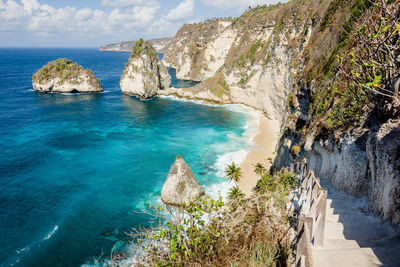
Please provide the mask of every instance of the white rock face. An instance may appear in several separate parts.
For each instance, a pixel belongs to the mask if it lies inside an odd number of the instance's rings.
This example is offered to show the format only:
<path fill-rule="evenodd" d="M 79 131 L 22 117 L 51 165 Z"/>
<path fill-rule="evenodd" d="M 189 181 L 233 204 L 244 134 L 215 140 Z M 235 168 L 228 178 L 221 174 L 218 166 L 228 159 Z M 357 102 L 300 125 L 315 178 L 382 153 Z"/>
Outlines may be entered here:
<path fill-rule="evenodd" d="M 371 202 L 371 206 L 372 210 L 380 215 L 384 219 L 388 219 L 400 227 L 400 120 L 396 121 L 390 121 L 381 126 L 377 131 L 371 131 L 367 143 L 367 151 L 369 162 L 369 166 L 371 178 L 371 182 L 369 195 Z"/>
<path fill-rule="evenodd" d="M 202 81 L 213 76 L 216 72 L 224 63 L 231 46 L 237 35 L 237 31 L 231 27 L 232 21 L 214 20 L 202 24 L 184 25 L 179 31 L 176 36 L 171 42 L 167 48 L 164 55 L 163 62 L 167 65 L 176 69 L 176 75 L 178 79 L 200 81 Z"/>
<path fill-rule="evenodd" d="M 34 90 L 44 92 L 53 93 L 57 92 L 58 93 L 90 93 L 99 92 L 103 91 L 102 87 L 94 85 L 93 84 L 90 77 L 85 75 L 81 75 L 78 83 L 67 81 L 61 82 L 59 78 L 55 78 L 48 81 L 44 83 L 34 82 L 33 85 Z"/>
<path fill-rule="evenodd" d="M 150 43 L 141 40 L 136 43 L 129 60 L 125 68 L 120 81 L 120 86 L 123 93 L 138 96 L 144 99 L 150 98 L 156 95 L 158 90 L 162 90 L 170 87 L 171 79 L 166 67 L 161 63 L 155 50 Z"/>
<path fill-rule="evenodd" d="M 192 200 L 196 197 L 203 196 L 204 192 L 200 187 L 198 182 L 195 177 L 191 169 L 179 154 L 175 161 L 170 170 L 161 192 L 161 200 L 165 203 L 170 205 L 179 206 L 183 204 L 184 202 L 188 203 L 188 201 Z"/>
<path fill-rule="evenodd" d="M 323 178 L 329 178 L 334 186 L 351 194 L 360 197 L 367 194 L 369 186 L 369 181 L 367 176 L 368 164 L 368 158 L 365 152 L 356 145 L 354 137 L 347 136 L 341 143 L 341 147 L 340 149 L 328 140 L 323 143 L 319 142 L 314 142 L 311 149 L 306 148 L 307 156 L 309 164 L 309 168 L 315 170 L 316 176 Z"/>
<path fill-rule="evenodd" d="M 171 89 L 171 94 L 190 99 L 190 93 L 186 91 L 192 91 L 193 98 L 222 103 L 241 103 L 252 107 L 263 112 L 268 118 L 276 120 L 282 120 L 287 98 L 290 91 L 293 78 L 301 66 L 301 55 L 305 45 L 307 45 L 312 32 L 311 20 L 306 19 L 300 23 L 293 19 L 287 19 L 281 29 L 277 32 L 277 26 L 278 20 L 273 17 L 274 15 L 263 14 L 258 17 L 250 18 L 245 15 L 234 23 L 230 21 L 213 20 L 200 24 L 186 25 L 182 28 L 171 42 L 165 53 L 163 60 L 170 66 L 176 69 L 178 79 L 202 81 L 200 85 L 189 88 L 184 92 L 179 92 Z M 296 57 L 296 64 L 293 64 L 293 57 Z M 292 42 L 297 42 L 295 48 Z M 218 79 L 210 80 L 218 76 Z"/>
<path fill-rule="evenodd" d="M 58 59 L 47 64 L 37 71 L 32 77 L 33 90 L 50 93 L 91 93 L 104 91 L 99 81 L 91 70 L 84 69 L 83 67 L 67 59 Z"/>

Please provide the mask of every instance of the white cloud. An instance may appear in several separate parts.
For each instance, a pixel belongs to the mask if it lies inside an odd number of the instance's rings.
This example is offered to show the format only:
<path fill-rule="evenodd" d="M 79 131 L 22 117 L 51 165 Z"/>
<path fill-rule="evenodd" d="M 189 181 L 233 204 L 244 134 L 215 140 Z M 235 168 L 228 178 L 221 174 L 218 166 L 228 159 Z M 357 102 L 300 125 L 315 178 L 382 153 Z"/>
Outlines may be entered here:
<path fill-rule="evenodd" d="M 289 0 L 203 0 L 202 3 L 206 6 L 210 7 L 214 7 L 222 9 L 237 8 L 241 11 L 242 11 L 249 7 L 249 6 L 254 7 L 258 5 L 271 4 L 275 4 L 279 2 L 286 2 Z"/>
<path fill-rule="evenodd" d="M 158 1 L 156 0 L 102 0 L 101 5 L 105 6 L 120 7 L 126 7 L 140 5 L 158 5 Z"/>
<path fill-rule="evenodd" d="M 46 4 L 42 5 L 36 0 L 22 0 L 18 2 L 14 0 L 9 0 L 5 3 L 0 0 L 0 31 L 25 31 L 32 32 L 38 35 L 45 36 L 57 33 L 70 33 L 76 35 L 113 34 L 128 33 L 147 30 L 160 7 L 156 1 L 148 0 L 135 0 L 129 2 L 138 4 L 139 5 L 122 8 L 115 8 L 109 12 L 105 12 L 97 9 L 84 8 L 78 9 L 75 7 L 67 6 L 60 8 L 56 8 Z M 122 2 L 124 0 L 116 0 L 112 3 Z"/>
<path fill-rule="evenodd" d="M 166 20 L 173 21 L 178 21 L 184 18 L 186 18 L 192 16 L 194 9 L 194 0 L 184 0 L 184 1 L 180 3 L 177 7 L 169 11 L 165 17 Z"/>

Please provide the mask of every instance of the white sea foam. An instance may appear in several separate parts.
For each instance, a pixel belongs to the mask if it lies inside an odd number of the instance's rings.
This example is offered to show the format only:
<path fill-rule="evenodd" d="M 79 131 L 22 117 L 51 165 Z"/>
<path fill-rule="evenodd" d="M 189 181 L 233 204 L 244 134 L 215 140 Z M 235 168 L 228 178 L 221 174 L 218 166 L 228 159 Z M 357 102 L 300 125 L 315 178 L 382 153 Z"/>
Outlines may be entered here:
<path fill-rule="evenodd" d="M 51 232 L 49 232 L 43 240 L 43 241 L 46 240 L 50 239 L 53 235 L 58 229 L 59 228 L 58 225 L 55 225 L 55 226 Z"/>
<path fill-rule="evenodd" d="M 222 106 L 222 104 L 214 104 L 208 103 L 204 101 L 200 100 L 195 100 L 191 99 L 181 98 L 174 96 L 170 96 L 158 95 L 157 97 L 164 99 L 175 100 L 173 101 L 188 102 L 202 105 L 209 106 Z"/>
<path fill-rule="evenodd" d="M 248 114 L 248 120 L 246 124 L 243 128 L 244 132 L 241 136 L 233 135 L 234 134 L 228 135 L 229 139 L 228 144 L 220 144 L 225 147 L 237 148 L 230 151 L 226 152 L 218 156 L 213 168 L 216 169 L 216 175 L 221 178 L 225 178 L 225 168 L 233 162 L 238 165 L 246 158 L 249 153 L 257 148 L 257 146 L 253 141 L 254 137 L 259 133 L 260 127 L 260 112 L 243 105 L 231 104 L 233 105 L 225 105 L 226 108 L 235 112 L 242 112 Z M 235 186 L 234 182 L 223 181 L 219 183 L 215 183 L 206 187 L 205 189 L 207 194 L 214 198 L 218 198 L 220 195 L 225 200 L 228 193 L 231 187 Z"/>

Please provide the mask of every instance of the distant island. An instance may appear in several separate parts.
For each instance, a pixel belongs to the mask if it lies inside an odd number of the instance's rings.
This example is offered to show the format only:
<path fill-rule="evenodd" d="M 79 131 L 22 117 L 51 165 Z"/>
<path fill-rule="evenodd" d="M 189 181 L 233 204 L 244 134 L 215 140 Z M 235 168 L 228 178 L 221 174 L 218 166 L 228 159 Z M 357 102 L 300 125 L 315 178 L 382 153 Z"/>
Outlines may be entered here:
<path fill-rule="evenodd" d="M 122 42 L 111 44 L 106 45 L 99 48 L 99 51 L 112 51 L 127 52 L 131 52 L 133 47 L 136 42 L 137 41 L 125 41 L 127 42 Z M 163 53 L 170 42 L 171 42 L 172 38 L 160 38 L 156 39 L 147 40 L 154 48 L 158 53 Z"/>

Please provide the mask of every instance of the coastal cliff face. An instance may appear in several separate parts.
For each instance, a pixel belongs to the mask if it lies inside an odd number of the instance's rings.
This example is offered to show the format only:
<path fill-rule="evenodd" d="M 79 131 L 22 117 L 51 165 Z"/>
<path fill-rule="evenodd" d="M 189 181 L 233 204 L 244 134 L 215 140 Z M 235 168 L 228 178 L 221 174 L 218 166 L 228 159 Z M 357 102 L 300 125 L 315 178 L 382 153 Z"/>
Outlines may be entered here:
<path fill-rule="evenodd" d="M 396 60 L 396 55 L 400 54 L 398 32 L 389 31 L 386 33 L 374 32 L 382 22 L 381 17 L 387 17 L 387 23 L 399 24 L 398 12 L 400 8 L 400 2 L 383 2 L 379 5 L 373 5 L 368 1 L 357 0 L 345 2 L 333 1 L 326 13 L 314 27 L 314 31 L 303 53 L 303 69 L 292 88 L 287 102 L 281 136 L 273 166 L 273 171 L 282 168 L 296 169 L 299 163 L 305 160 L 309 168 L 315 171 L 318 177 L 329 179 L 335 187 L 355 196 L 368 198 L 371 210 L 385 219 L 400 227 L 400 181 L 399 170 L 400 155 L 399 135 L 400 131 L 398 93 L 396 85 L 400 65 Z M 368 52 L 368 41 L 372 50 L 380 41 L 398 49 L 381 52 L 386 55 L 394 54 L 390 59 L 377 63 L 370 60 L 374 53 L 370 53 L 368 57 L 364 57 Z M 373 85 L 374 77 L 359 79 L 370 70 L 364 66 L 375 68 L 385 75 L 386 80 Z M 363 73 L 357 71 L 355 62 L 362 62 L 364 69 Z M 383 88 L 385 95 L 376 88 Z M 330 23 L 335 20 L 335 25 Z M 387 67 L 391 72 L 386 72 Z"/>
<path fill-rule="evenodd" d="M 280 119 L 283 114 L 287 97 L 294 78 L 301 69 L 302 61 L 301 55 L 313 31 L 313 23 L 314 17 L 320 17 L 327 5 L 323 4 L 314 6 L 309 3 L 305 4 L 299 1 L 284 5 L 264 6 L 249 10 L 239 17 L 234 19 L 221 19 L 211 20 L 201 23 L 183 26 L 167 48 L 163 60 L 167 64 L 177 70 L 177 78 L 182 79 L 203 81 L 194 87 L 183 90 L 170 90 L 170 93 L 181 97 L 198 99 L 220 103 L 242 103 L 262 111 L 272 119 Z"/>
<path fill-rule="evenodd" d="M 400 179 L 398 174 L 400 158 L 398 141 L 399 125 L 399 98 L 398 77 L 400 62 L 380 62 L 379 66 L 373 65 L 380 57 L 373 61 L 363 53 L 367 46 L 363 45 L 360 38 L 365 42 L 373 35 L 382 42 L 390 42 L 387 47 L 398 47 L 391 51 L 383 51 L 391 60 L 400 54 L 398 32 L 388 31 L 375 32 L 381 23 L 399 24 L 397 13 L 400 3 L 393 1 L 379 1 L 380 5 L 374 5 L 368 0 L 342 1 L 338 0 L 304 1 L 299 0 L 280 5 L 250 9 L 236 19 L 218 19 L 182 27 L 166 50 L 163 61 L 177 70 L 178 78 L 201 81 L 199 85 L 184 89 L 171 88 L 162 92 L 163 94 L 218 103 L 242 103 L 262 111 L 267 117 L 281 121 L 281 137 L 271 171 L 283 168 L 295 169 L 295 165 L 305 159 L 310 169 L 314 170 L 317 176 L 330 179 L 336 187 L 358 197 L 368 197 L 371 209 L 384 218 L 400 226 Z M 366 76 L 372 67 L 387 75 Z M 355 69 L 354 60 L 359 60 L 360 66 L 364 66 L 364 70 Z M 383 23 L 380 17 L 388 18 Z M 374 45 L 374 40 L 369 44 Z"/>
<path fill-rule="evenodd" d="M 166 48 L 163 59 L 166 64 L 176 69 L 176 75 L 178 79 L 198 81 L 202 81 L 213 76 L 215 73 L 224 63 L 231 46 L 237 35 L 237 31 L 232 26 L 232 21 L 220 19 L 216 19 L 207 21 L 203 23 L 184 25 Z"/>
<path fill-rule="evenodd" d="M 91 93 L 104 91 L 99 81 L 91 70 L 84 69 L 83 67 L 67 59 L 59 59 L 50 62 L 37 71 L 32 77 L 32 84 L 35 91 L 38 91 L 50 93 Z"/>
<path fill-rule="evenodd" d="M 124 69 L 124 71 L 120 81 L 120 86 L 123 93 L 137 96 L 144 99 L 150 98 L 156 95 L 158 90 L 162 90 L 170 87 L 171 79 L 165 66 L 161 63 L 155 50 L 151 45 L 151 44 L 141 39 L 134 46 L 129 60 Z"/>

